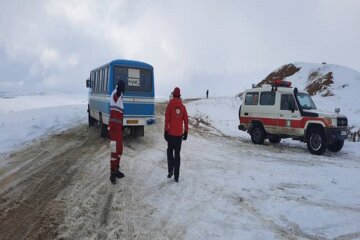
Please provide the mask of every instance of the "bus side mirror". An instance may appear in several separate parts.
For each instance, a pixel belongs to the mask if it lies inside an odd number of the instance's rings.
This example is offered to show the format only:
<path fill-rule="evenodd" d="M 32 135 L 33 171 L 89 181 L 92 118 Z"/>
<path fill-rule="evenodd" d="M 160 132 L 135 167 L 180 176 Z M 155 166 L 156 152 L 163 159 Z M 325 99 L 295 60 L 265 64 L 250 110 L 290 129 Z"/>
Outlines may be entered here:
<path fill-rule="evenodd" d="M 91 88 L 91 83 L 89 79 L 87 79 L 86 82 L 86 86 L 87 88 Z"/>

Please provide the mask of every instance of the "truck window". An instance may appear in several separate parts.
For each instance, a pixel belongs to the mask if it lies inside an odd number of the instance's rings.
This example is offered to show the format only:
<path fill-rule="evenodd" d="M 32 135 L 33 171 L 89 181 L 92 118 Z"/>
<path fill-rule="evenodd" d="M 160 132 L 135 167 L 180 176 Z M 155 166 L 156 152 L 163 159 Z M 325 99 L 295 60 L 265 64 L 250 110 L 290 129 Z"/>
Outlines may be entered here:
<path fill-rule="evenodd" d="M 275 103 L 275 92 L 269 91 L 267 92 L 261 92 L 260 99 L 260 105 L 274 105 Z"/>
<path fill-rule="evenodd" d="M 299 101 L 299 102 L 303 109 L 307 109 L 308 110 L 312 109 L 316 109 L 316 107 L 313 101 L 309 95 L 305 93 L 298 93 L 297 98 Z"/>
<path fill-rule="evenodd" d="M 249 92 L 246 94 L 245 101 L 245 105 L 257 105 L 258 103 L 258 99 L 259 93 L 257 92 Z"/>
<path fill-rule="evenodd" d="M 281 103 L 280 110 L 291 110 L 291 106 L 294 106 L 294 110 L 298 110 L 298 109 L 295 102 L 294 98 L 292 94 L 282 94 L 281 97 Z"/>

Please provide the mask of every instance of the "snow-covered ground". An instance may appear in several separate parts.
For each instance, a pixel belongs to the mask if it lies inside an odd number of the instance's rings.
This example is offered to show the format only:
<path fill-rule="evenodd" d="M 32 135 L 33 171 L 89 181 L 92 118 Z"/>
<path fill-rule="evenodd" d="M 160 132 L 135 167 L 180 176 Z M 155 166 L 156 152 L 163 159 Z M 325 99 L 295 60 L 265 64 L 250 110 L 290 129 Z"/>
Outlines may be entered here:
<path fill-rule="evenodd" d="M 187 108 L 188 114 L 194 118 L 202 119 L 210 124 L 222 133 L 226 135 L 236 137 L 240 135 L 244 137 L 248 136 L 243 132 L 237 130 L 239 123 L 238 111 L 241 104 L 241 99 L 238 97 L 218 97 L 220 98 L 199 99 L 201 100 L 191 102 L 187 104 Z"/>
<path fill-rule="evenodd" d="M 86 109 L 87 111 L 87 96 L 81 95 L 59 94 L 36 93 L 24 95 L 20 95 L 16 93 L 0 92 L 0 154 L 13 150 L 13 149 L 40 137 L 43 137 L 77 125 L 87 120 Z"/>
<path fill-rule="evenodd" d="M 285 237 L 281 232 L 291 229 L 294 233 L 298 232 L 297 238 L 308 238 L 319 237 L 332 238 L 356 232 L 352 238 L 360 240 L 360 187 L 357 183 L 360 179 L 360 144 L 346 141 L 344 147 L 340 153 L 327 153 L 323 156 L 314 156 L 309 153 L 304 143 L 288 139 L 283 140 L 277 147 L 267 143 L 263 146 L 252 145 L 250 137 L 247 133 L 237 130 L 238 123 L 238 110 L 241 103 L 240 97 L 223 97 L 197 100 L 187 104 L 188 113 L 195 119 L 202 119 L 211 124 L 210 131 L 223 135 L 232 136 L 232 140 L 220 142 L 215 140 L 194 142 L 190 144 L 193 149 L 188 157 L 189 161 L 201 161 L 196 166 L 207 166 L 201 173 L 204 186 L 198 188 L 201 193 L 207 188 L 214 188 L 204 195 L 213 200 L 209 212 L 210 218 L 219 223 L 225 223 L 206 228 L 205 223 L 192 225 L 194 229 L 195 238 L 206 239 L 202 234 L 213 236 L 220 232 L 232 233 L 228 235 L 218 235 L 219 238 L 230 239 L 236 239 L 240 236 L 245 239 L 267 239 Z M 334 103 L 324 101 L 319 104 L 324 110 L 334 107 Z M 237 200 L 243 216 L 238 218 L 234 215 Z M 228 225 L 234 227 L 238 225 L 240 230 L 228 229 L 224 230 Z M 203 233 L 197 233 L 195 229 L 199 225 Z M 257 223 L 253 225 L 253 217 L 260 219 Z M 272 229 L 274 236 L 264 229 Z M 354 117 L 353 122 L 359 122 L 360 118 Z M 206 223 L 210 226 L 214 223 Z M 230 201 L 228 196 L 232 196 Z"/>
<path fill-rule="evenodd" d="M 125 138 L 121 169 L 127 176 L 114 186 L 109 183 L 109 144 L 105 141 L 94 141 L 93 145 L 85 144 L 80 136 L 99 129 L 83 127 L 73 147 L 59 146 L 59 152 L 68 152 L 67 158 L 71 157 L 70 149 L 79 150 L 78 157 L 74 160 L 66 174 L 72 171 L 76 172 L 68 186 L 57 195 L 57 199 L 65 203 L 64 221 L 59 226 L 59 238 L 72 239 L 85 238 L 90 239 L 131 237 L 137 239 L 333 239 L 360 239 L 360 156 L 359 143 L 346 142 L 342 151 L 338 153 L 326 153 L 321 156 L 315 156 L 309 153 L 305 144 L 290 140 L 283 141 L 278 145 L 272 145 L 267 142 L 262 146 L 252 144 L 249 136 L 237 129 L 238 121 L 238 110 L 241 100 L 234 97 L 225 97 L 190 101 L 187 106 L 191 124 L 188 140 L 183 143 L 180 182 L 176 183 L 171 179 L 167 179 L 166 144 L 163 138 L 163 114 L 159 106 L 158 124 L 147 128 L 144 138 L 137 139 Z M 60 96 L 56 102 L 56 96 L 45 96 L 38 106 L 24 108 L 21 100 L 15 104 L 16 99 L 0 99 L 2 128 L 1 144 L 13 143 L 2 150 L 7 150 L 48 133 L 86 122 L 86 98 Z M 7 175 L 0 171 L 0 181 Z M 10 100 L 14 101 L 11 108 L 7 106 Z M 7 163 L 6 169 L 10 169 L 13 163 Z M 12 132 L 10 125 L 19 127 Z M 26 101 L 32 103 L 31 96 Z M 61 104 L 66 97 L 66 105 Z M 62 158 L 56 157 L 58 163 Z M 19 134 L 20 138 L 12 137 Z M 33 166 L 38 169 L 39 164 Z"/>

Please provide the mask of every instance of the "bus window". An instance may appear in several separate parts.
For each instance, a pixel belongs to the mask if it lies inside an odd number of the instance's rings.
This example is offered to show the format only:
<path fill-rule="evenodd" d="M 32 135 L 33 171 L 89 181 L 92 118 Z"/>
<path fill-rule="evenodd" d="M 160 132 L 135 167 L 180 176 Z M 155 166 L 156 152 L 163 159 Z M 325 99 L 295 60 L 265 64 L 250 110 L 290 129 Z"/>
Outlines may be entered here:
<path fill-rule="evenodd" d="M 97 83 L 96 76 L 97 78 L 96 70 L 94 73 L 94 92 L 96 92 Z"/>
<path fill-rule="evenodd" d="M 94 72 L 94 92 L 96 92 L 96 72 Z"/>
<path fill-rule="evenodd" d="M 96 73 L 96 91 L 98 92 L 100 89 L 100 73 L 99 69 Z"/>
<path fill-rule="evenodd" d="M 108 90 L 108 74 L 109 68 L 105 68 L 105 73 L 104 84 L 105 88 L 104 86 L 104 91 L 107 92 Z"/>
<path fill-rule="evenodd" d="M 98 82 L 97 84 L 98 88 L 97 86 L 97 91 L 100 92 L 101 90 L 101 70 L 98 70 L 98 77 L 97 82 Z"/>
<path fill-rule="evenodd" d="M 102 74 L 103 70 L 101 69 L 99 72 L 99 84 L 100 82 L 99 87 L 99 92 L 102 92 L 103 86 L 103 75 Z"/>
<path fill-rule="evenodd" d="M 120 67 L 116 66 L 114 70 L 114 74 L 113 78 L 114 88 L 119 80 L 123 80 L 125 83 L 127 92 L 128 91 L 150 92 L 152 91 L 152 75 L 151 70 Z"/>
<path fill-rule="evenodd" d="M 93 72 L 93 90 L 95 93 L 96 89 L 96 72 Z"/>
<path fill-rule="evenodd" d="M 98 85 L 98 92 L 101 92 L 102 85 L 101 87 L 102 84 L 101 81 L 101 70 L 99 70 L 99 74 Z"/>
<path fill-rule="evenodd" d="M 129 68 L 128 71 L 128 86 L 139 87 L 140 87 L 140 70 L 138 69 L 133 69 Z"/>
<path fill-rule="evenodd" d="M 115 88 L 119 80 L 123 80 L 126 84 L 127 82 L 127 68 L 121 67 L 116 67 L 114 68 L 113 77 L 113 89 Z M 128 90 L 127 87 L 126 90 Z"/>
<path fill-rule="evenodd" d="M 94 90 L 94 75 L 92 71 L 90 75 L 91 89 Z"/>
<path fill-rule="evenodd" d="M 101 92 L 104 92 L 105 90 L 105 85 L 104 72 L 105 72 L 104 69 L 101 69 Z"/>

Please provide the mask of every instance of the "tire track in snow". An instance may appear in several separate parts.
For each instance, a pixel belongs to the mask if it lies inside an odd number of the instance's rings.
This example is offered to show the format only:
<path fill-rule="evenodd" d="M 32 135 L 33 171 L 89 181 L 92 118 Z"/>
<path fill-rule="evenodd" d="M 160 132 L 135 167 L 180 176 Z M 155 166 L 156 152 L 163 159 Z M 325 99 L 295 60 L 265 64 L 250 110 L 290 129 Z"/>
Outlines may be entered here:
<path fill-rule="evenodd" d="M 94 150 L 88 142 L 96 142 L 96 140 L 83 124 L 64 133 L 53 136 L 43 140 L 39 144 L 35 144 L 36 148 L 31 147 L 9 156 L 14 164 L 15 171 L 10 175 L 2 179 L 0 183 L 6 190 L 0 194 L 0 231 L 2 239 L 20 239 L 24 238 L 37 239 L 51 239 L 57 236 L 57 228 L 61 222 L 64 214 L 63 210 L 65 202 L 61 200 L 57 199 L 58 194 L 70 184 L 82 165 L 86 164 L 86 154 L 92 154 Z M 20 165 L 23 159 L 33 159 L 24 165 Z M 19 162 L 20 168 L 16 167 Z M 13 182 L 8 179 L 15 179 Z"/>
<path fill-rule="evenodd" d="M 101 223 L 101 225 L 107 225 L 108 223 L 108 219 L 111 208 L 112 203 L 113 199 L 113 193 L 109 193 L 106 198 L 105 204 L 103 208 L 100 221 Z"/>
<path fill-rule="evenodd" d="M 133 210 L 133 202 L 131 184 L 131 179 L 127 179 L 122 185 L 123 186 L 124 200 L 124 206 L 126 206 L 125 210 L 126 226 L 126 239 L 133 239 L 134 237 L 134 227 L 133 222 L 134 224 L 133 215 L 134 211 Z"/>
<path fill-rule="evenodd" d="M 303 231 L 299 228 L 299 226 L 294 223 L 290 224 L 290 227 L 285 228 L 277 224 L 272 220 L 264 216 L 251 202 L 252 201 L 245 200 L 241 197 L 238 201 L 239 204 L 241 209 L 251 214 L 252 215 L 261 222 L 263 226 L 269 229 L 275 233 L 277 237 L 287 239 L 298 239 L 321 240 L 325 240 L 326 238 L 309 234 Z"/>

